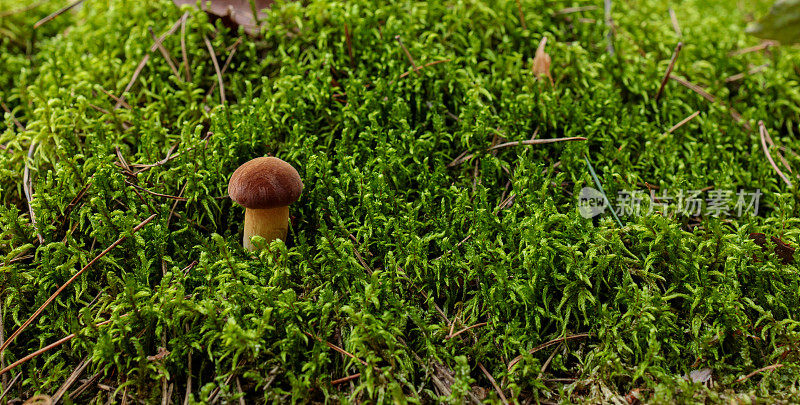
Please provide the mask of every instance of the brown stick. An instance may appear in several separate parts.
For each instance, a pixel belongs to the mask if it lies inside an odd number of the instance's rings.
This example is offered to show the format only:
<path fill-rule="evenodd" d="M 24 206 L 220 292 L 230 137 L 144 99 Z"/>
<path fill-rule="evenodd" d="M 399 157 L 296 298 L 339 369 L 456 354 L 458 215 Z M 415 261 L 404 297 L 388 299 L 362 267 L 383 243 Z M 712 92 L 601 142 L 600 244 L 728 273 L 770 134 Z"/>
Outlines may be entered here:
<path fill-rule="evenodd" d="M 224 64 L 220 70 L 221 74 L 225 74 L 226 71 L 238 47 L 242 43 L 242 38 L 240 37 L 234 43 L 230 48 L 232 48 Z M 204 98 L 204 103 L 206 98 L 213 92 L 217 85 L 217 83 L 213 83 L 211 87 Z"/>
<path fill-rule="evenodd" d="M 498 393 L 503 404 L 508 404 L 508 401 L 504 394 L 502 390 L 498 385 L 496 381 L 493 377 L 483 365 L 481 362 L 478 362 L 478 366 L 490 382 L 494 388 L 497 393 Z"/>
<path fill-rule="evenodd" d="M 36 29 L 48 22 L 54 19 L 60 15 L 80 4 L 85 0 L 77 0 L 72 3 L 64 7 L 42 19 L 38 21 L 34 24 L 33 28 Z"/>
<path fill-rule="evenodd" d="M 22 374 L 21 372 L 14 377 L 0 396 L 0 401 L 2 401 L 13 386 L 18 381 Z"/>
<path fill-rule="evenodd" d="M 417 72 L 419 74 L 418 70 L 413 58 L 408 50 L 403 43 L 401 39 L 400 35 L 396 35 L 395 38 L 397 40 L 412 66 L 412 70 Z"/>
<path fill-rule="evenodd" d="M 186 77 L 186 81 L 191 82 L 192 78 L 189 65 L 190 65 L 186 44 L 186 23 L 188 19 L 188 14 L 184 14 L 181 20 L 181 50 L 182 54 L 183 64 L 185 68 Z"/>
<path fill-rule="evenodd" d="M 185 18 L 184 16 L 189 16 L 187 11 L 179 20 L 177 20 L 169 30 L 160 36 L 145 55 L 137 66 L 131 79 L 119 97 L 119 99 L 114 108 L 119 108 L 124 102 L 126 93 L 129 92 L 141 72 L 149 60 L 150 54 L 156 50 L 165 39 L 168 36 L 174 33 L 180 27 L 181 20 Z"/>
<path fill-rule="evenodd" d="M 352 36 L 347 23 L 345 23 L 344 26 L 346 43 L 348 51 L 348 53 L 350 61 L 351 69 L 355 70 L 355 65 L 353 52 L 352 47 Z"/>
<path fill-rule="evenodd" d="M 171 55 L 165 47 L 158 41 L 152 28 L 153 27 L 148 27 L 148 31 L 152 39 L 157 46 L 157 48 L 162 55 L 173 72 L 173 74 L 177 77 L 179 81 L 183 81 L 179 71 L 175 65 L 173 59 Z"/>
<path fill-rule="evenodd" d="M 125 183 L 135 188 L 155 196 L 160 197 L 171 199 L 178 201 L 187 201 L 187 199 L 182 197 L 170 195 L 163 194 L 151 191 L 143 187 L 137 185 L 126 180 L 125 179 Z"/>
<path fill-rule="evenodd" d="M 564 342 L 570 340 L 586 338 L 593 335 L 590 333 L 582 333 L 580 334 L 572 335 L 554 339 L 545 343 L 539 345 L 533 348 L 528 351 L 529 354 L 533 354 L 543 349 L 559 343 Z M 513 367 L 520 361 L 523 359 L 523 355 L 521 355 L 516 357 L 508 364 L 507 369 L 510 372 Z"/>
<path fill-rule="evenodd" d="M 97 381 L 101 375 L 101 373 L 96 373 L 89 378 L 81 385 L 69 394 L 70 398 L 74 399 L 81 395 L 91 385 Z"/>
<path fill-rule="evenodd" d="M 366 367 L 370 365 L 365 361 L 348 352 L 343 349 L 312 334 L 304 331 L 303 333 L 310 337 L 314 338 L 320 342 L 324 343 L 330 348 L 334 350 L 359 362 Z"/>
<path fill-rule="evenodd" d="M 683 42 L 678 42 L 674 51 L 666 72 L 662 80 L 659 88 L 655 96 L 655 99 L 657 102 L 668 80 L 676 62 L 683 45 Z"/>
<path fill-rule="evenodd" d="M 671 127 L 668 131 L 663 134 L 666 135 L 670 134 L 696 117 L 698 116 L 700 112 L 696 111 L 676 124 Z"/>
<path fill-rule="evenodd" d="M 775 364 L 768 366 L 760 368 L 752 372 L 745 376 L 734 381 L 736 383 L 742 382 L 747 380 L 756 375 L 765 371 L 768 371 L 783 367 L 783 364 L 777 363 L 779 364 Z"/>
<path fill-rule="evenodd" d="M 451 329 L 450 334 L 445 338 L 448 339 L 452 339 L 465 332 L 475 328 L 488 325 L 488 322 L 483 322 L 476 324 L 462 329 L 457 332 L 453 333 Z"/>
<path fill-rule="evenodd" d="M 413 72 L 418 72 L 422 69 L 426 67 L 432 66 L 437 64 L 449 62 L 452 60 L 450 59 L 444 59 L 446 60 L 441 60 L 427 63 L 427 64 L 420 66 L 416 67 L 410 71 L 405 72 L 400 75 L 399 78 L 403 78 L 407 76 Z"/>
<path fill-rule="evenodd" d="M 10 110 L 5 103 L 1 102 L 0 101 L 0 106 L 2 106 L 3 110 L 9 114 L 11 116 L 12 120 L 21 130 L 26 131 L 26 127 L 20 122 L 18 121 L 14 115 Z"/>
<path fill-rule="evenodd" d="M 27 160 L 25 161 L 25 165 L 23 173 L 23 190 L 26 198 L 31 224 L 36 231 L 37 238 L 40 245 L 44 244 L 44 240 L 39 230 L 36 220 L 35 214 L 31 204 L 33 197 L 32 179 L 30 175 L 30 166 L 28 161 L 33 159 L 36 143 L 32 140 L 27 155 Z"/>
<path fill-rule="evenodd" d="M 769 66 L 769 63 L 766 63 L 755 67 L 751 69 L 746 72 L 742 72 L 731 76 L 725 79 L 725 83 L 729 83 L 740 80 L 748 75 L 752 75 L 757 73 L 763 70 Z"/>
<path fill-rule="evenodd" d="M 707 92 L 701 87 L 682 78 L 674 75 L 670 75 L 670 79 L 674 80 L 686 87 L 692 90 L 703 97 L 708 101 L 712 103 L 716 102 L 716 97 Z M 735 121 L 743 126 L 748 131 L 752 130 L 752 128 L 734 108 L 726 106 L 728 109 L 729 113 Z"/>
<path fill-rule="evenodd" d="M 87 356 L 75 369 L 70 375 L 61 387 L 51 396 L 53 405 L 57 404 L 61 399 L 69 388 L 76 382 L 78 378 L 83 372 L 90 363 L 91 365 L 91 361 Z"/>
<path fill-rule="evenodd" d="M 4 315 L 2 301 L 2 297 L 0 297 L 0 345 L 4 344 Z M 0 387 L 5 393 L 8 389 L 6 384 L 7 382 L 7 377 L 4 375 L 0 381 Z M 5 360 L 4 353 L 0 353 L 0 368 L 5 368 Z"/>
<path fill-rule="evenodd" d="M 126 102 L 110 92 L 104 88 L 100 86 L 98 86 L 101 91 L 109 97 L 115 101 L 121 104 L 121 106 L 126 108 L 128 109 L 132 109 L 132 107 Z"/>
<path fill-rule="evenodd" d="M 4 18 L 13 15 L 26 12 L 34 9 L 50 0 L 40 0 L 36 2 L 27 6 L 22 7 L 2 12 L 0 12 L 0 18 Z"/>
<path fill-rule="evenodd" d="M 763 121 L 758 121 L 759 129 L 759 133 L 762 147 L 769 161 L 773 168 L 786 184 L 791 188 L 792 184 L 791 182 L 784 174 L 776 164 L 771 155 L 765 138 L 768 136 L 766 127 Z"/>
<path fill-rule="evenodd" d="M 46 352 L 67 342 L 75 338 L 77 335 L 73 333 L 67 336 L 28 355 L 13 363 L 0 371 L 0 375 L 4 374 L 18 366 L 36 357 L 41 354 Z M 95 327 L 103 326 L 111 322 L 114 319 L 111 319 L 95 324 Z"/>
<path fill-rule="evenodd" d="M 679 38 L 682 38 L 682 34 L 676 15 L 674 10 L 670 7 L 669 10 L 671 21 L 673 28 Z"/>
<path fill-rule="evenodd" d="M 526 22 L 524 17 L 524 13 L 523 13 L 520 0 L 516 0 L 516 4 L 517 6 L 520 23 L 523 29 L 523 30 L 527 30 Z"/>
<path fill-rule="evenodd" d="M 335 385 L 342 383 L 353 380 L 360 377 L 362 373 L 357 373 L 352 375 L 334 380 L 330 384 Z"/>
<path fill-rule="evenodd" d="M 0 348 L 0 353 L 2 353 L 18 335 L 22 333 L 55 299 L 64 289 L 72 283 L 97 261 L 117 246 L 127 239 L 128 235 L 123 235 L 114 242 L 99 254 L 55 291 L 25 322 L 22 326 L 9 337 Z M 130 235 L 134 234 L 144 227 L 148 223 L 158 215 L 153 214 L 132 229 Z"/>
<path fill-rule="evenodd" d="M 575 13 L 579 12 L 596 10 L 598 7 L 595 5 L 591 5 L 587 6 L 583 6 L 569 7 L 559 10 L 554 14 L 559 15 Z"/>
<path fill-rule="evenodd" d="M 773 141 L 768 133 L 765 133 L 765 138 L 768 145 L 773 148 L 777 149 L 776 154 L 783 165 L 789 173 L 794 173 L 788 162 L 784 157 L 781 152 L 781 148 L 778 148 L 776 144 Z M 800 175 L 797 176 L 800 178 Z"/>
<path fill-rule="evenodd" d="M 221 103 L 223 106 L 226 104 L 226 100 L 223 81 L 222 79 L 222 75 L 217 59 L 216 55 L 213 49 L 212 45 L 206 36 L 204 35 L 203 39 L 209 52 L 212 59 L 213 64 L 217 74 L 220 91 L 220 95 Z"/>
<path fill-rule="evenodd" d="M 188 359 L 187 364 L 188 362 L 187 368 L 188 372 L 185 395 L 183 404 L 188 405 L 189 401 L 189 395 L 191 394 L 192 382 L 192 358 L 191 352 L 187 354 Z"/>
<path fill-rule="evenodd" d="M 737 56 L 748 53 L 753 52 L 759 51 L 767 49 L 772 46 L 776 45 L 776 42 L 768 40 L 766 40 L 758 45 L 730 52 L 729 52 L 728 56 Z"/>
<path fill-rule="evenodd" d="M 565 138 L 534 139 L 520 141 L 508 142 L 493 146 L 485 150 L 487 151 L 491 151 L 508 147 L 517 146 L 545 144 L 568 141 L 580 141 L 587 140 L 587 138 L 581 137 L 569 137 Z M 472 158 L 475 154 L 470 154 L 450 162 L 446 167 L 452 167 L 460 164 Z"/>

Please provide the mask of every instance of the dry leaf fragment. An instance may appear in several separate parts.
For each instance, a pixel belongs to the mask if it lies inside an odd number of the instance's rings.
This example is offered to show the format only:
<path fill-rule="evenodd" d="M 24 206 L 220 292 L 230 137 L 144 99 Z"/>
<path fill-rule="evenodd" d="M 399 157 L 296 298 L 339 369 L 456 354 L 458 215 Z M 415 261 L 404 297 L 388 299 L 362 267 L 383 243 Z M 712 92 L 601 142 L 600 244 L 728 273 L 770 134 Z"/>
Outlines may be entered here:
<path fill-rule="evenodd" d="M 205 11 L 210 15 L 221 18 L 226 25 L 232 27 L 242 26 L 247 34 L 254 36 L 259 35 L 259 29 L 258 20 L 262 19 L 267 16 L 262 10 L 270 6 L 275 0 L 255 0 L 256 17 L 255 18 L 251 6 L 250 0 L 200 0 L 201 9 Z M 188 5 L 197 6 L 197 0 L 172 0 L 177 6 Z"/>
<path fill-rule="evenodd" d="M 783 264 L 790 264 L 794 262 L 794 256 L 795 248 L 792 247 L 778 238 L 774 236 L 770 238 L 775 245 L 775 253 L 781 260 Z M 762 233 L 751 233 L 749 237 L 767 253 L 766 239 L 766 235 Z"/>
<path fill-rule="evenodd" d="M 777 0 L 772 7 L 768 14 L 761 18 L 759 21 L 748 26 L 746 32 L 761 38 L 775 40 L 785 44 L 800 43 L 800 0 Z"/>
<path fill-rule="evenodd" d="M 544 50 L 547 42 L 547 38 L 546 36 L 542 38 L 536 51 L 532 67 L 532 71 L 535 76 L 539 78 L 543 75 L 549 78 L 551 85 L 554 85 L 554 81 L 552 77 L 550 72 L 551 58 Z"/>
<path fill-rule="evenodd" d="M 159 361 L 163 359 L 170 354 L 170 351 L 169 351 L 163 347 L 158 347 L 158 351 L 156 355 L 148 356 L 147 359 L 149 361 Z"/>
<path fill-rule="evenodd" d="M 689 375 L 689 380 L 695 383 L 700 383 L 704 384 L 712 379 L 712 370 L 708 368 L 705 368 L 697 370 L 692 370 Z"/>

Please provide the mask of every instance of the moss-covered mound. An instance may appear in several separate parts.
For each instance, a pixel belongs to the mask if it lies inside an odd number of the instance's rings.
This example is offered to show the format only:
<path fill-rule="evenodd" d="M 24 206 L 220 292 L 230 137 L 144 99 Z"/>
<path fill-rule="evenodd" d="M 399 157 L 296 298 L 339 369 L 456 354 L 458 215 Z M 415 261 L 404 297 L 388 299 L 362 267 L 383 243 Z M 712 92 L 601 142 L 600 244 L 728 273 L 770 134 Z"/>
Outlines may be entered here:
<path fill-rule="evenodd" d="M 557 0 L 274 3 L 257 38 L 191 7 L 178 8 L 170 1 L 88 0 L 33 29 L 35 23 L 69 2 L 0 0 L 0 277 L 3 401 L 17 403 L 40 393 L 76 403 L 243 402 L 536 402 L 799 400 L 800 354 L 799 208 L 800 49 L 761 43 L 743 32 L 748 21 L 766 12 L 767 3 L 689 0 L 671 5 L 657 0 L 613 1 L 608 20 L 603 5 Z M 291 210 L 290 236 L 252 254 L 241 248 L 243 209 L 226 197 L 229 176 L 242 162 L 271 154 L 297 167 L 306 189 Z M 531 71 L 536 49 L 546 35 L 552 81 Z M 580 209 L 582 195 L 610 208 L 592 218 Z M 536 139 L 585 137 L 573 142 L 498 145 Z M 683 43 L 671 75 L 656 98 L 678 41 Z"/>

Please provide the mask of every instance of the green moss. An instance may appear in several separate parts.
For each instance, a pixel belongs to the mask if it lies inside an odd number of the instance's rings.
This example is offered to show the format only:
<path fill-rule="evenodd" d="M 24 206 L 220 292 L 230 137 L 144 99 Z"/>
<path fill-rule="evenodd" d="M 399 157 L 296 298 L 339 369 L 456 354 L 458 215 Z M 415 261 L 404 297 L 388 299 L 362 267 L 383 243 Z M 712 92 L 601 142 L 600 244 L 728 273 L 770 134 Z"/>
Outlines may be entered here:
<path fill-rule="evenodd" d="M 92 362 L 79 378 L 98 375 L 96 383 L 71 401 L 97 403 L 126 395 L 157 403 L 170 388 L 173 402 L 183 401 L 190 371 L 192 401 L 236 401 L 239 383 L 247 401 L 424 402 L 501 399 L 477 364 L 482 364 L 513 401 L 605 402 L 638 389 L 649 403 L 797 399 L 800 287 L 799 268 L 761 250 L 748 235 L 760 231 L 798 247 L 798 191 L 783 184 L 763 154 L 758 134 L 732 119 L 727 107 L 734 107 L 751 126 L 764 119 L 775 143 L 799 151 L 798 48 L 785 47 L 731 56 L 729 52 L 759 43 L 743 33 L 749 14 L 763 14 L 768 4 L 738 5 L 728 1 L 687 1 L 674 6 L 684 36 L 674 33 L 666 4 L 648 0 L 614 3 L 614 55 L 609 54 L 602 8 L 561 15 L 558 10 L 581 4 L 561 1 L 521 1 L 526 28 L 521 28 L 516 1 L 276 3 L 268 14 L 263 38 L 252 39 L 192 10 L 186 22 L 186 48 L 192 81 L 185 78 L 179 29 L 163 42 L 182 74 L 179 79 L 156 50 L 124 98 L 133 108 L 119 107 L 103 90 L 120 96 L 153 42 L 148 29 L 162 35 L 182 16 L 170 1 L 91 1 L 32 32 L 32 24 L 64 4 L 55 0 L 0 20 L 0 97 L 26 129 L 20 129 L 8 113 L 0 123 L 0 176 L 0 296 L 5 337 L 18 328 L 55 290 L 108 246 L 153 213 L 156 218 L 101 259 L 63 293 L 4 351 L 5 366 L 73 332 L 76 338 L 13 369 L 7 378 L 23 373 L 4 400 L 54 393 L 84 358 Z M 270 153 L 296 165 L 307 188 L 293 208 L 290 238 L 252 256 L 241 248 L 242 209 L 226 198 L 228 177 L 242 162 Z M 667 190 L 728 189 L 763 190 L 758 217 L 623 216 L 621 230 L 608 214 L 592 221 L 579 215 L 576 194 L 594 183 L 584 159 L 588 154 L 607 193 L 642 189 L 645 182 Z M 719 100 L 713 104 L 671 80 L 658 102 L 654 98 L 677 41 L 685 42 L 674 73 L 702 86 Z M 547 36 L 555 85 L 536 81 L 529 69 L 541 36 Z M 512 142 L 529 139 L 538 128 L 540 139 L 583 135 L 588 141 L 484 150 L 498 135 Z M 221 65 L 241 37 L 223 79 L 227 104 L 221 105 L 217 77 L 203 38 L 208 37 Z M 22 187 L 26 162 L 32 174 L 34 229 Z M 713 387 L 687 381 L 683 376 L 702 368 L 712 369 Z M 447 60 L 402 77 L 412 67 L 396 39 L 398 34 L 418 65 Z M 528 354 L 540 344 L 581 333 L 592 334 Z M 765 70 L 730 83 L 725 78 L 767 62 Z M 463 150 L 477 154 L 464 165 L 447 167 Z M 697 110 L 700 115 L 666 137 L 666 130 Z M 784 366 L 737 381 L 754 370 L 779 363 Z M 22 2 L 0 0 L 0 12 L 22 6 Z M 180 201 L 137 190 L 128 182 L 162 195 L 182 196 Z M 509 208 L 498 208 L 509 192 L 516 196 Z M 332 386 L 331 381 L 358 373 L 358 378 Z M 800 159 L 786 153 L 788 162 L 800 170 Z M 451 339 L 448 334 L 486 322 Z"/>

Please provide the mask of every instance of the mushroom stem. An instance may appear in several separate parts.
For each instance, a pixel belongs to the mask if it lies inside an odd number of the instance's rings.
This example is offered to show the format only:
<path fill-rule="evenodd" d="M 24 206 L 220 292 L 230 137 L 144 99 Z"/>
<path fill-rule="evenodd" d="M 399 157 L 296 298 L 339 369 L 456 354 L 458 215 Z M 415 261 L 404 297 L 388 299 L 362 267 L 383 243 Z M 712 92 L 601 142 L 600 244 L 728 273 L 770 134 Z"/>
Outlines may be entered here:
<path fill-rule="evenodd" d="M 280 207 L 261 209 L 254 209 L 246 208 L 245 213 L 243 244 L 247 250 L 252 251 L 257 248 L 251 242 L 250 238 L 257 235 L 262 237 L 269 243 L 276 239 L 286 240 L 289 220 L 289 210 L 288 206 L 278 206 Z"/>

